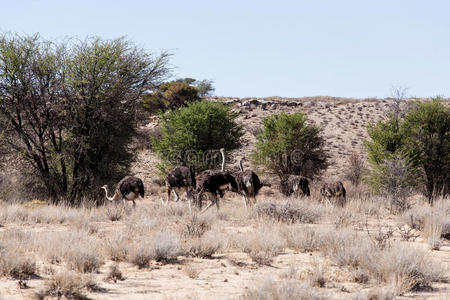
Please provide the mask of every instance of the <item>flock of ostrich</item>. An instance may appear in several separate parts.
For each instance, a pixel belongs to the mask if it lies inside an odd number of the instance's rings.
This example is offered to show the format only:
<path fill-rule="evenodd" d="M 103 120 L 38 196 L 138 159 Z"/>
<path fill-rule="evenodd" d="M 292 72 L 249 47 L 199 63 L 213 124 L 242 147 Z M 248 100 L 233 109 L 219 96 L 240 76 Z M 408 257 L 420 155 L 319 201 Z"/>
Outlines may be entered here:
<path fill-rule="evenodd" d="M 184 189 L 186 193 L 186 197 L 190 212 L 192 209 L 192 199 L 202 213 L 215 204 L 218 211 L 220 208 L 219 198 L 223 198 L 225 191 L 230 191 L 241 195 L 247 208 L 252 205 L 256 204 L 256 197 L 261 188 L 265 186 L 270 187 L 272 184 L 261 182 L 257 174 L 251 170 L 244 170 L 243 165 L 245 157 L 242 157 L 239 162 L 240 171 L 234 174 L 229 171 L 225 171 L 225 151 L 222 147 L 220 151 L 222 159 L 221 170 L 207 170 L 203 171 L 196 176 L 194 167 L 178 166 L 169 171 L 166 177 L 165 183 L 167 192 L 167 197 L 166 202 L 162 201 L 164 205 L 168 204 L 171 198 L 172 193 L 176 195 L 175 202 L 181 199 L 176 189 Z M 108 192 L 107 185 L 103 186 L 106 199 L 112 202 L 123 200 L 123 202 L 132 201 L 135 208 L 136 204 L 135 201 L 139 196 L 144 199 L 144 185 L 141 179 L 133 176 L 126 176 L 117 184 L 114 193 L 112 197 L 108 196 Z M 309 180 L 303 176 L 297 175 L 287 175 L 281 179 L 279 190 L 285 196 L 306 197 L 310 196 Z M 320 193 L 324 201 L 333 206 L 332 199 L 336 199 L 336 203 L 343 206 L 346 198 L 346 190 L 341 181 L 330 183 L 325 183 L 320 189 Z M 203 198 L 206 194 L 210 195 L 208 204 L 202 209 Z"/>

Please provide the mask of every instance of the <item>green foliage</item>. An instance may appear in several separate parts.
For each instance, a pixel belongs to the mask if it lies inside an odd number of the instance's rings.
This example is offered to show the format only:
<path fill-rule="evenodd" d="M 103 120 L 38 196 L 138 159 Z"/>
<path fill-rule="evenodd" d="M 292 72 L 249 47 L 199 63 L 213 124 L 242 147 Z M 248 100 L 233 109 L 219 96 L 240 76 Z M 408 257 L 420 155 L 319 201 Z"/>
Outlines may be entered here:
<path fill-rule="evenodd" d="M 366 140 L 365 144 L 368 154 L 368 159 L 369 163 L 377 165 L 382 163 L 386 158 L 390 158 L 396 155 L 400 151 L 404 145 L 404 137 L 400 127 L 401 120 L 392 115 L 386 121 L 379 121 L 375 124 L 369 124 L 367 128 L 367 132 L 371 140 Z"/>
<path fill-rule="evenodd" d="M 368 126 L 368 134 L 370 139 L 365 144 L 373 175 L 387 169 L 381 167 L 387 162 L 395 157 L 403 159 L 415 170 L 416 183 L 422 182 L 425 186 L 424 195 L 431 201 L 440 194 L 444 196 L 449 194 L 450 170 L 450 109 L 443 104 L 438 97 L 431 101 L 425 102 L 416 102 L 413 108 L 405 114 L 404 119 L 400 119 L 397 115 L 391 115 L 386 121 L 380 121 L 376 124 Z M 386 172 L 384 176 L 391 176 Z"/>
<path fill-rule="evenodd" d="M 328 156 L 324 149 L 325 142 L 321 135 L 321 129 L 317 126 L 313 124 L 308 124 L 306 116 L 302 113 L 296 113 L 292 114 L 280 113 L 281 114 L 271 116 L 264 119 L 263 123 L 264 129 L 257 137 L 256 149 L 253 154 L 253 158 L 256 164 L 262 165 L 274 172 L 281 177 L 288 174 L 302 175 L 311 178 L 318 176 L 322 171 L 328 167 Z"/>
<path fill-rule="evenodd" d="M 201 171 L 210 168 L 214 168 L 220 164 L 220 159 L 214 159 L 215 153 L 210 151 L 221 149 L 230 150 L 236 149 L 241 146 L 240 139 L 243 134 L 242 126 L 236 123 L 237 113 L 231 111 L 230 107 L 221 103 L 205 101 L 197 101 L 189 104 L 185 107 L 169 111 L 161 115 L 162 119 L 160 139 L 153 138 L 152 141 L 154 149 L 162 161 L 160 165 L 160 169 L 166 170 L 176 165 L 194 165 L 197 171 Z"/>
<path fill-rule="evenodd" d="M 417 102 L 413 108 L 406 116 L 403 125 L 403 132 L 406 137 L 405 146 L 405 151 L 415 165 L 419 166 L 423 169 L 425 176 L 424 180 L 425 186 L 425 196 L 431 201 L 436 197 L 440 195 L 444 196 L 450 194 L 450 108 L 442 103 L 438 97 L 429 102 Z"/>
<path fill-rule="evenodd" d="M 215 90 L 215 89 L 213 86 L 214 82 L 211 80 L 204 79 L 206 80 L 198 81 L 195 84 L 195 85 L 198 91 L 200 97 L 210 96 Z"/>
<path fill-rule="evenodd" d="M 137 47 L 125 39 L 107 40 L 92 38 L 72 43 L 63 42 L 59 43 L 44 40 L 37 35 L 32 36 L 2 35 L 0 41 L 0 128 L 9 128 L 2 137 L 2 142 L 8 146 L 9 152 L 20 157 L 38 177 L 47 192 L 47 196 L 55 201 L 65 197 L 70 204 L 76 204 L 85 196 L 98 194 L 98 184 L 117 179 L 127 173 L 133 154 L 128 147 L 135 130 L 135 119 L 138 100 L 143 93 L 161 82 L 168 73 L 168 54 L 152 55 Z"/>
<path fill-rule="evenodd" d="M 163 111 L 169 109 L 176 108 L 184 106 L 188 103 L 199 100 L 198 90 L 194 87 L 184 82 L 180 82 L 174 81 L 161 84 L 156 91 L 148 95 L 144 96 L 141 102 L 144 109 L 151 112 Z"/>

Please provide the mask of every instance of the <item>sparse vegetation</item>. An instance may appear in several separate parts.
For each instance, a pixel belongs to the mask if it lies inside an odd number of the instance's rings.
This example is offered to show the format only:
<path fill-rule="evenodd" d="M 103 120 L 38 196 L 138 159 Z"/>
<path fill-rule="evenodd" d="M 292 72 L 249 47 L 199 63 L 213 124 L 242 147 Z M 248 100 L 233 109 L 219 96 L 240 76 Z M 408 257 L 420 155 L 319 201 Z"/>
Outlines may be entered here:
<path fill-rule="evenodd" d="M 237 114 L 231 111 L 230 107 L 221 103 L 210 102 L 206 101 L 201 101 L 188 104 L 187 107 L 167 112 L 162 115 L 161 134 L 161 139 L 153 139 L 153 146 L 162 163 L 158 167 L 165 175 L 167 170 L 171 169 L 174 165 L 192 165 L 199 171 L 219 166 L 220 162 L 219 153 L 211 150 L 217 150 L 223 147 L 226 151 L 237 149 L 241 144 L 240 138 L 243 136 L 242 126 L 236 122 Z"/>
<path fill-rule="evenodd" d="M 264 128 L 257 138 L 256 148 L 253 154 L 253 159 L 256 164 L 261 165 L 281 177 L 285 175 L 293 174 L 305 176 L 309 178 L 314 178 L 322 173 L 328 166 L 328 155 L 324 149 L 325 143 L 325 139 L 321 136 L 322 131 L 319 127 L 311 123 L 303 113 L 295 113 L 291 114 L 281 113 L 264 118 L 263 123 Z"/>

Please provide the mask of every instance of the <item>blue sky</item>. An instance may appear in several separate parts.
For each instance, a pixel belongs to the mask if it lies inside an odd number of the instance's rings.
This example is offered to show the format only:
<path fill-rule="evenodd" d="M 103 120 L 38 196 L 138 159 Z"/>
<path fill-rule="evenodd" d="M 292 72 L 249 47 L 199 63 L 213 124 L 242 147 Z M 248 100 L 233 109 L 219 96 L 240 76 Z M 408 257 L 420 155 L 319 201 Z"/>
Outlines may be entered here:
<path fill-rule="evenodd" d="M 323 95 L 349 97 L 389 97 L 391 85 L 409 87 L 409 96 L 450 96 L 450 2 L 444 1 L 393 0 L 389 1 L 227 1 L 145 1 L 131 0 L 125 1 L 83 0 L 79 1 L 47 0 L 0 0 L 0 31 L 11 31 L 26 35 L 38 32 L 44 37 L 52 39 L 70 36 L 83 37 L 95 35 L 105 38 L 127 37 L 150 51 L 170 50 L 174 55 L 171 61 L 176 68 L 173 76 L 215 80 L 216 96 L 279 96 L 294 97 Z"/>

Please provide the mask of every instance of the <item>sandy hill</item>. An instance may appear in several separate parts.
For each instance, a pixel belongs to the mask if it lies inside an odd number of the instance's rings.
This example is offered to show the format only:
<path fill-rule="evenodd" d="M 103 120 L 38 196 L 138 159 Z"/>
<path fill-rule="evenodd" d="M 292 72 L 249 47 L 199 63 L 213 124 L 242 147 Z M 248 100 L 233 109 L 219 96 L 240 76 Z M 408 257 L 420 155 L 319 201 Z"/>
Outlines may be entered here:
<path fill-rule="evenodd" d="M 385 117 L 390 110 L 392 99 L 362 99 L 326 97 L 280 98 L 281 97 L 252 98 L 211 97 L 209 101 L 217 101 L 232 105 L 234 110 L 240 114 L 238 121 L 243 124 L 245 131 L 243 149 L 240 149 L 230 156 L 235 159 L 227 164 L 227 168 L 233 168 L 237 163 L 236 158 L 240 157 L 243 153 L 248 157 L 254 148 L 256 140 L 255 136 L 262 127 L 263 118 L 281 112 L 304 112 L 310 120 L 322 127 L 332 164 L 324 174 L 325 178 L 336 179 L 341 178 L 349 156 L 353 151 L 365 156 L 363 141 L 367 138 L 366 128 L 367 124 L 375 122 Z M 157 160 L 151 150 L 144 150 L 139 153 L 138 160 L 133 169 L 135 173 L 147 178 L 154 178 L 155 174 L 153 166 Z M 153 121 L 146 125 L 145 129 L 150 130 L 158 126 L 158 120 L 153 118 Z M 445 102 L 450 106 L 450 101 L 446 98 Z M 259 173 L 264 173 L 264 169 L 259 169 Z M 271 177 L 270 173 L 265 175 Z"/>

